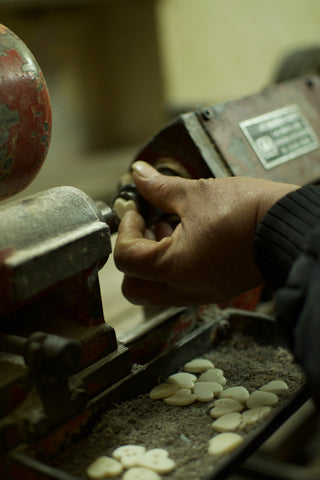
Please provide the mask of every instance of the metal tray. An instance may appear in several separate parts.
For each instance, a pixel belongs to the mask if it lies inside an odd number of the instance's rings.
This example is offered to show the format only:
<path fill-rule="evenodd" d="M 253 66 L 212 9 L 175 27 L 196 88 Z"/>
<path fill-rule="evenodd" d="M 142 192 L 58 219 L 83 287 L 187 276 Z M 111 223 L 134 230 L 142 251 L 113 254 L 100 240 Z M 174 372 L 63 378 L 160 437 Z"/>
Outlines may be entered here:
<path fill-rule="evenodd" d="M 269 345 L 276 349 L 285 349 L 284 343 L 278 334 L 274 320 L 270 317 L 235 309 L 217 310 L 215 306 L 201 309 L 187 309 L 179 314 L 175 326 L 188 323 L 185 318 L 192 319 L 192 331 L 182 336 L 175 345 L 159 353 L 155 357 L 143 364 L 135 363 L 130 374 L 91 400 L 88 406 L 91 416 L 89 424 L 80 431 L 79 439 L 89 438 L 92 430 L 99 421 L 99 415 L 104 414 L 114 405 L 146 393 L 155 385 L 158 378 L 165 378 L 183 366 L 188 360 L 215 350 L 223 343 L 239 334 L 250 337 L 257 343 L 263 346 Z M 237 449 L 214 462 L 209 473 L 194 479 L 213 480 L 223 480 L 238 468 L 251 453 L 255 451 L 261 444 L 309 398 L 309 392 L 302 379 L 302 384 L 282 401 L 265 420 L 246 434 L 243 442 Z M 79 480 L 87 477 L 68 473 L 56 465 L 59 455 L 52 459 L 46 458 L 47 446 L 56 438 L 49 435 L 31 445 L 22 447 L 6 456 L 0 464 L 0 477 L 7 480 L 16 478 L 33 479 Z M 139 360 L 139 352 L 144 352 L 144 346 L 150 336 L 159 337 L 162 330 L 168 331 L 168 320 L 127 345 L 134 353 L 135 360 Z M 67 446 L 67 438 L 63 438 L 59 447 Z M 174 478 L 169 475 L 162 478 Z"/>

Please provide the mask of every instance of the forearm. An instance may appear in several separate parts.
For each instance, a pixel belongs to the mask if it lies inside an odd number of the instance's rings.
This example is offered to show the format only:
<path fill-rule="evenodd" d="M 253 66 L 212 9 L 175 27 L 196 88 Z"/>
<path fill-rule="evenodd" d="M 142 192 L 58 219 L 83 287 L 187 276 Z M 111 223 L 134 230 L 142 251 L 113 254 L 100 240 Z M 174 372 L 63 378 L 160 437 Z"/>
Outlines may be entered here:
<path fill-rule="evenodd" d="M 260 272 L 267 283 L 276 289 L 284 285 L 288 274 L 293 264 L 306 246 L 308 239 L 312 234 L 314 229 L 320 224 L 320 187 L 316 186 L 303 187 L 287 195 L 278 201 L 267 213 L 259 224 L 256 232 L 254 244 L 255 252 L 255 260 Z"/>

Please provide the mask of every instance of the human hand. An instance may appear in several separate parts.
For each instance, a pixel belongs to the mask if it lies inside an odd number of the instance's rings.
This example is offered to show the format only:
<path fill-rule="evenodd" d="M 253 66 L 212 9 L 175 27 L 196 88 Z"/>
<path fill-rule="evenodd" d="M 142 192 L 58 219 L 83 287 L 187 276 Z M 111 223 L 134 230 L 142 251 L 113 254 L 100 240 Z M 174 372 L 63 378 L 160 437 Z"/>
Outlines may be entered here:
<path fill-rule="evenodd" d="M 263 280 L 255 264 L 253 249 L 254 236 L 257 225 L 267 211 L 275 202 L 288 193 L 300 187 L 297 186 L 259 179 L 240 177 L 216 178 L 193 180 L 162 175 L 149 164 L 140 161 L 134 163 L 132 167 L 134 181 L 140 193 L 149 203 L 165 212 L 178 215 L 181 221 L 173 231 L 164 223 L 156 225 L 154 237 L 147 228 L 143 219 L 136 211 L 127 212 L 120 224 L 114 255 L 116 266 L 125 274 L 122 286 L 123 293 L 132 303 L 146 305 L 185 305 L 215 303 L 226 301 L 263 283 Z"/>

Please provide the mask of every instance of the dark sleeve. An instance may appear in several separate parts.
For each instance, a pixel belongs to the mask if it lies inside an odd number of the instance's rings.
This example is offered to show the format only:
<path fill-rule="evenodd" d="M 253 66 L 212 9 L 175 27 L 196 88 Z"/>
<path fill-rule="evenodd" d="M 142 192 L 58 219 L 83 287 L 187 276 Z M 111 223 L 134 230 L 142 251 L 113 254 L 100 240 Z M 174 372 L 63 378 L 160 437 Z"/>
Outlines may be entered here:
<path fill-rule="evenodd" d="M 258 227 L 255 240 L 255 257 L 259 269 L 268 284 L 276 290 L 275 315 L 280 329 L 285 337 L 297 360 L 304 368 L 315 398 L 320 402 L 320 186 L 308 186 L 291 193 L 282 199 L 270 209 Z"/>
<path fill-rule="evenodd" d="M 300 188 L 284 197 L 269 210 L 257 228 L 255 240 L 255 260 L 260 272 L 267 283 L 272 287 L 276 289 L 284 285 L 289 272 L 294 262 L 302 252 L 307 239 L 312 233 L 315 227 L 320 226 L 320 186 L 309 186 Z"/>

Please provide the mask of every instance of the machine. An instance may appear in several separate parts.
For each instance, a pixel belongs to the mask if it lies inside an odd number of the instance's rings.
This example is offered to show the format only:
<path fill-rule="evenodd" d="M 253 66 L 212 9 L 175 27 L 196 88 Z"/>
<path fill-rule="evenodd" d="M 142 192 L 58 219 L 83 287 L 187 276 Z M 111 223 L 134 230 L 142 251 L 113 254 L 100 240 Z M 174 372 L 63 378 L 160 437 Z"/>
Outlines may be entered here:
<path fill-rule="evenodd" d="M 74 187 L 59 187 L 18 200 L 13 200 L 0 207 L 0 479 L 49 479 L 72 480 L 84 478 L 60 469 L 52 459 L 74 442 L 87 435 L 102 413 L 114 404 L 147 392 L 153 386 L 157 376 L 173 373 L 182 363 L 215 347 L 224 335 L 240 328 L 256 336 L 263 323 L 270 334 L 270 344 L 278 348 L 282 341 L 276 337 L 272 319 L 242 311 L 222 310 L 214 305 L 188 309 L 171 309 L 162 313 L 145 327 L 143 332 L 127 344 L 119 343 L 113 328 L 108 325 L 108 311 L 105 319 L 101 302 L 98 271 L 106 263 L 111 252 L 110 235 L 117 230 L 119 219 L 113 207 L 118 198 L 136 201 L 138 209 L 148 208 L 130 183 L 126 182 L 116 194 L 112 207 L 94 200 Z M 318 182 L 320 174 L 320 153 L 318 133 L 320 129 L 320 78 L 308 77 L 271 87 L 256 95 L 184 114 L 154 137 L 135 157 L 153 163 L 161 172 L 194 178 L 243 175 L 302 184 Z M 42 165 L 49 146 L 51 127 L 51 112 L 48 91 L 40 69 L 27 47 L 6 27 L 0 26 L 0 197 L 5 199 L 21 190 L 30 183 Z M 224 478 L 301 404 L 309 395 L 304 387 L 294 391 L 269 420 L 250 435 L 242 447 L 212 470 L 209 479 Z"/>

